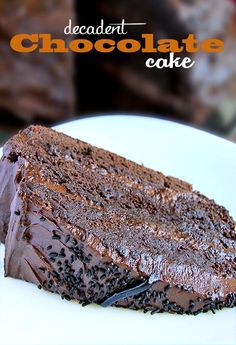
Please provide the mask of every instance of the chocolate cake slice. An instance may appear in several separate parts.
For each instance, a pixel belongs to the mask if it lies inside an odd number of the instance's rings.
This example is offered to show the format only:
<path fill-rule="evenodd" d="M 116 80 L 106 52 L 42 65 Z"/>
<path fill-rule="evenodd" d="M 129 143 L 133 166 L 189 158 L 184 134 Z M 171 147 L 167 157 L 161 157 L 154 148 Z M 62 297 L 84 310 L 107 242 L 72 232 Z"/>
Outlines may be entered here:
<path fill-rule="evenodd" d="M 94 302 L 103 306 L 113 305 L 133 309 L 141 309 L 152 313 L 165 311 L 192 314 L 236 306 L 236 240 L 235 223 L 226 209 L 192 189 L 191 185 L 173 177 L 168 177 L 104 150 L 100 149 L 47 128 L 32 125 L 5 143 L 0 169 L 0 209 L 1 239 L 5 244 L 5 275 L 17 278 L 37 284 L 39 288 L 58 293 L 65 299 L 75 299 L 84 305 Z"/>

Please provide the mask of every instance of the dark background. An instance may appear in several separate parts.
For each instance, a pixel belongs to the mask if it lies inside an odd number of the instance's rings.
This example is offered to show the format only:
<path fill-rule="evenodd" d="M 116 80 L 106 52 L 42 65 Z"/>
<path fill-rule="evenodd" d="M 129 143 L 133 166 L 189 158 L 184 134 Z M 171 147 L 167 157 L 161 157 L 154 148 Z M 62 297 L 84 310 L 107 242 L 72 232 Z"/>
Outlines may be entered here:
<path fill-rule="evenodd" d="M 73 0 L 13 0 L 0 2 L 0 142 L 4 142 L 15 131 L 32 123 L 51 125 L 90 114 L 109 113 L 141 113 L 162 116 L 199 127 L 236 141 L 236 65 L 235 61 L 236 45 L 235 3 L 231 0 L 148 0 L 144 1 L 122 0 L 77 1 Z M 146 22 L 145 32 L 154 33 L 156 39 L 164 37 L 175 38 L 180 40 L 190 33 L 195 33 L 200 40 L 209 37 L 219 38 L 225 40 L 225 52 L 220 54 L 197 54 L 191 57 L 197 61 L 192 70 L 176 69 L 149 69 L 145 67 L 145 60 L 152 55 L 139 53 L 131 54 L 118 53 L 102 54 L 94 51 L 86 54 L 19 54 L 10 50 L 9 43 L 12 36 L 18 33 L 52 33 L 53 37 L 64 38 L 63 30 L 70 18 L 79 25 L 99 25 L 103 18 L 106 24 L 120 22 L 123 18 L 128 22 Z M 144 27 L 131 27 L 127 37 L 139 39 Z M 90 37 L 88 39 L 98 39 L 98 36 Z M 156 54 L 155 58 L 162 56 Z"/>

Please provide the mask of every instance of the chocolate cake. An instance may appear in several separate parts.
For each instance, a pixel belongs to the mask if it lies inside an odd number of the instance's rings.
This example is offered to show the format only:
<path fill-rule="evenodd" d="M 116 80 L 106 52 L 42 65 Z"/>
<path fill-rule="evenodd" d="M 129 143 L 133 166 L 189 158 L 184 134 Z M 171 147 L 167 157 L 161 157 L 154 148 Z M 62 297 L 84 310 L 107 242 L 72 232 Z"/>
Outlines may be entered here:
<path fill-rule="evenodd" d="M 2 242 L 5 242 L 5 275 L 34 283 L 40 288 L 58 293 L 65 299 L 75 299 L 84 305 L 95 302 L 105 307 L 111 305 L 154 313 L 166 311 L 181 314 L 194 314 L 236 305 L 236 240 L 235 223 L 226 209 L 192 189 L 190 184 L 144 167 L 110 152 L 100 149 L 47 128 L 32 125 L 5 143 L 0 168 L 0 230 Z"/>

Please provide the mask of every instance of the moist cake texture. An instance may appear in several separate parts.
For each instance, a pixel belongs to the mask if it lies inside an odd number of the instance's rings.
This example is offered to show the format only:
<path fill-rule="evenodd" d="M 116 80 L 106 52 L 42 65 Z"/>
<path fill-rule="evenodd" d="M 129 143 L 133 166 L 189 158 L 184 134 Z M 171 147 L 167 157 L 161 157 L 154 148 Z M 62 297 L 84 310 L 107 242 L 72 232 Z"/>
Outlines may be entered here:
<path fill-rule="evenodd" d="M 141 309 L 152 313 L 165 311 L 192 314 L 236 306 L 236 238 L 235 223 L 226 209 L 192 189 L 190 184 L 144 167 L 110 152 L 100 149 L 47 128 L 39 126 L 31 126 L 18 134 L 5 144 L 0 165 L 0 238 L 5 244 L 5 275 L 35 283 L 39 287 L 59 294 L 66 299 L 75 299 L 84 305 L 95 302 L 104 306 L 111 305 L 133 309 Z"/>

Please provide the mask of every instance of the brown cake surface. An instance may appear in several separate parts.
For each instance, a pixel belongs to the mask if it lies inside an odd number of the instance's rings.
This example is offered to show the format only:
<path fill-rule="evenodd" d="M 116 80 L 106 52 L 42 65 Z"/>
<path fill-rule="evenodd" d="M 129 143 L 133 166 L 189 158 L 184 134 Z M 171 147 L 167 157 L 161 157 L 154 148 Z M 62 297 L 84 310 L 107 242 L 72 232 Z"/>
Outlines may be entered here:
<path fill-rule="evenodd" d="M 168 177 L 111 153 L 43 127 L 31 126 L 14 137 L 5 144 L 3 157 L 0 168 L 0 177 L 3 182 L 0 187 L 0 211 L 1 239 L 6 242 L 5 275 L 30 281 L 67 299 L 76 299 L 85 304 L 93 302 L 104 305 L 109 304 L 154 312 L 166 311 L 195 314 L 204 311 L 234 306 L 236 302 L 236 242 L 235 223 L 226 210 L 192 189 L 191 185 L 173 177 Z"/>

